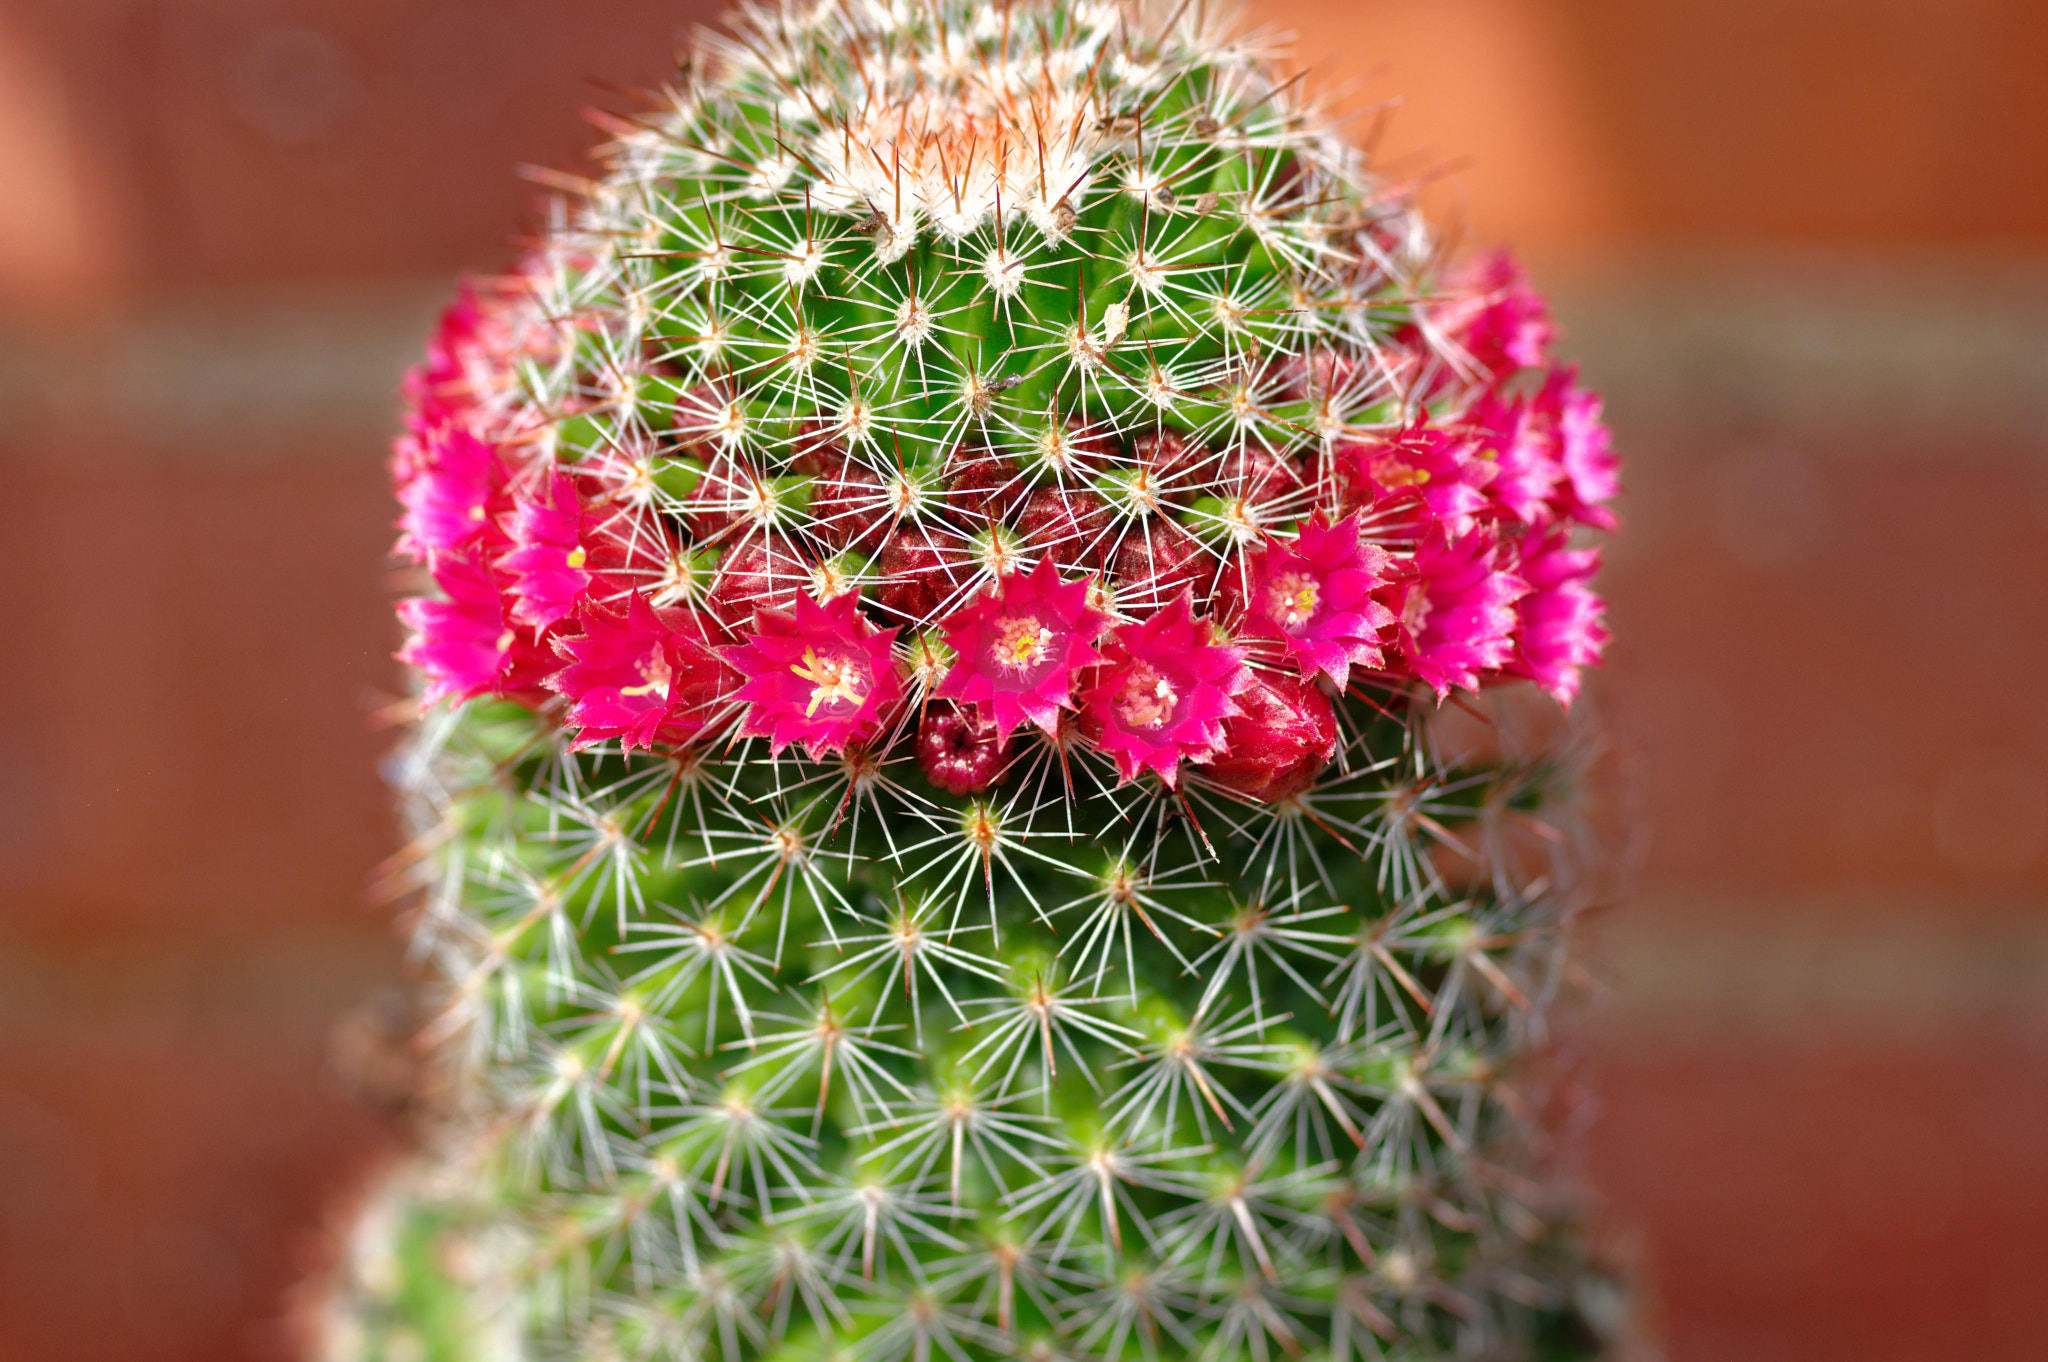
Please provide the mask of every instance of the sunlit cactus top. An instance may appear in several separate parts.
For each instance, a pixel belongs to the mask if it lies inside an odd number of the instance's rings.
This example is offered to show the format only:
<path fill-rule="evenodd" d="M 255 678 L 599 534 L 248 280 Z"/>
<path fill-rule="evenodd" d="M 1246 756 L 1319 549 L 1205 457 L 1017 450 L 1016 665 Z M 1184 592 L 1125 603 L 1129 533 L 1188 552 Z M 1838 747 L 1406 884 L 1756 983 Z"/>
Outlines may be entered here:
<path fill-rule="evenodd" d="M 1522 1119 L 1501 1077 L 1527 1036 L 1574 840 L 1548 812 L 1570 763 L 1497 739 L 1481 757 L 1438 741 L 1431 719 L 1510 679 L 1569 704 L 1606 638 L 1591 579 L 1618 479 L 1595 399 L 1552 359 L 1547 307 L 1505 255 L 1447 260 L 1412 204 L 1208 6 L 846 0 L 740 10 L 640 115 L 610 121 L 602 175 L 578 181 L 513 271 L 466 287 L 415 374 L 395 474 L 418 592 L 399 606 L 429 707 L 421 829 L 443 852 L 436 911 L 457 1013 L 487 1033 L 501 1099 L 531 1122 L 522 1205 L 691 1190 L 660 1234 L 613 1252 L 592 1229 L 585 1298 L 549 1327 L 611 1346 L 661 1316 L 732 1362 L 807 1338 L 822 1348 L 1012 1351 L 1024 1339 L 1105 1355 L 1506 1337 L 1500 1199 L 1524 1195 L 1480 1155 Z"/>

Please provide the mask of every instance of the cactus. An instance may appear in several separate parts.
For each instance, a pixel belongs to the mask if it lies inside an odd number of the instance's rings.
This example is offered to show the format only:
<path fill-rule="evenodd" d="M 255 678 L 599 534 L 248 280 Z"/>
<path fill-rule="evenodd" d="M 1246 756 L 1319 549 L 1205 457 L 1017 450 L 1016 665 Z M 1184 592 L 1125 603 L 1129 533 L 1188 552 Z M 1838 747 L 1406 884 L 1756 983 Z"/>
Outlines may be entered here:
<path fill-rule="evenodd" d="M 843 0 L 740 10 L 636 119 L 611 121 L 602 177 L 575 182 L 516 270 L 466 287 L 413 376 L 395 470 L 416 593 L 400 604 L 424 709 L 395 773 L 417 833 L 418 949 L 441 983 L 434 1037 L 453 1097 L 434 1168 L 392 1188 L 334 1305 L 351 1357 L 862 1358 L 1584 1356 L 1583 1262 L 1566 1202 L 1546 1179 L 1537 1047 L 1589 863 L 1577 794 L 1586 751 L 1564 709 L 1605 639 L 1591 578 L 1617 477 L 1595 399 L 1550 360 L 1546 307 L 1506 256 L 1448 259 L 1400 186 L 1383 183 L 1256 46 L 1195 5 L 1156 15 L 1093 3 Z"/>

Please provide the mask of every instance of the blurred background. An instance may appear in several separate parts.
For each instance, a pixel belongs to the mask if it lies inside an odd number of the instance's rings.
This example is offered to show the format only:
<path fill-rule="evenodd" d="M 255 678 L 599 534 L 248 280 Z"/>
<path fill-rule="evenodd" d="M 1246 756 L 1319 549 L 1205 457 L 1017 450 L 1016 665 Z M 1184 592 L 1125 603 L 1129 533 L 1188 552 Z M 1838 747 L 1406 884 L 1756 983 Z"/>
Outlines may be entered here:
<path fill-rule="evenodd" d="M 1618 788 L 1641 820 L 1633 893 L 1594 924 L 1603 996 L 1571 1023 L 1567 1055 L 1587 1082 L 1576 1156 L 1622 1252 L 1640 1265 L 1652 1329 L 1671 1362 L 2048 1356 L 2048 591 L 2048 6 L 2027 0 L 1266 0 L 1255 16 L 1311 35 L 1298 52 L 1336 103 L 1361 112 L 1402 95 L 1380 138 L 1383 170 L 1429 176 L 1436 211 L 1475 242 L 1515 241 L 1546 288 L 1629 456 L 1625 522 L 1604 574 L 1618 640 L 1592 699 L 1612 723 Z M 659 83 L 701 0 L 0 0 L 0 597 L 11 602 L 0 723 L 0 1358 L 56 1362 L 290 1358 L 289 1287 L 322 1259 L 336 1208 L 397 1145 L 393 1110 L 336 1074 L 365 1038 L 341 1019 L 402 977 L 388 914 L 363 888 L 395 837 L 374 767 L 392 738 L 375 714 L 399 689 L 383 566 L 392 516 L 381 467 L 397 383 L 458 268 L 500 265 L 541 192 L 512 173 L 522 161 L 575 169 L 592 140 L 580 106 L 631 107 L 619 89 Z"/>

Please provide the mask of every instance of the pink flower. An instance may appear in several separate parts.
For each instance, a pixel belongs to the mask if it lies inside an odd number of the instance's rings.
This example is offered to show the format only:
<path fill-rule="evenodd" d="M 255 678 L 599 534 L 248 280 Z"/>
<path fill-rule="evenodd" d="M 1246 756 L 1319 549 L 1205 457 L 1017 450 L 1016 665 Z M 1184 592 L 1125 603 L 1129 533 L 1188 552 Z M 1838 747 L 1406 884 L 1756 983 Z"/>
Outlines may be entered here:
<path fill-rule="evenodd" d="M 492 497 L 506 482 L 507 472 L 492 446 L 463 426 L 449 425 L 401 438 L 394 468 L 395 493 L 404 507 L 396 552 L 416 562 L 431 552 L 456 548 L 492 529 L 487 510 Z"/>
<path fill-rule="evenodd" d="M 1115 760 L 1122 781 L 1132 781 L 1144 770 L 1155 771 L 1169 787 L 1175 786 L 1180 761 L 1202 761 L 1223 752 L 1223 721 L 1240 712 L 1231 697 L 1252 684 L 1252 672 L 1242 661 L 1244 649 L 1214 642 L 1210 622 L 1192 617 L 1192 592 L 1185 591 L 1150 619 L 1114 628 L 1104 650 L 1105 658 L 1082 693 L 1080 723 L 1083 734 Z"/>
<path fill-rule="evenodd" d="M 515 357 L 552 343 L 552 328 L 521 327 L 520 321 L 533 321 L 533 275 L 549 268 L 530 255 L 505 276 L 482 281 L 462 280 L 454 303 L 443 312 L 426 348 L 425 360 L 405 375 L 402 388 L 408 404 L 407 427 L 424 432 L 450 424 L 464 424 L 483 432 L 490 421 L 489 400 L 510 385 Z"/>
<path fill-rule="evenodd" d="M 410 420 L 417 429 L 430 429 L 466 418 L 476 399 L 468 381 L 468 356 L 478 347 L 485 320 L 472 281 L 466 278 L 459 282 L 456 300 L 444 310 L 429 341 L 425 361 L 406 372 L 402 391 L 413 410 Z"/>
<path fill-rule="evenodd" d="M 1005 740 L 1026 719 L 1050 735 L 1056 731 L 1060 707 L 1073 708 L 1073 688 L 1078 672 L 1103 660 L 1094 646 L 1108 620 L 1087 605 L 1088 582 L 1061 582 L 1051 558 L 1041 558 L 1033 573 L 1010 575 L 951 615 L 942 626 L 956 660 L 935 691 L 935 696 L 977 706 Z"/>
<path fill-rule="evenodd" d="M 1522 539 L 1516 575 L 1528 584 L 1530 592 L 1517 602 L 1518 627 L 1514 638 L 1515 650 L 1505 670 L 1533 680 L 1567 706 L 1577 693 L 1583 666 L 1597 663 L 1609 635 L 1602 622 L 1605 604 L 1586 584 L 1599 567 L 1599 549 L 1571 550 L 1564 533 L 1533 531 Z"/>
<path fill-rule="evenodd" d="M 1251 554 L 1246 565 L 1249 591 L 1242 628 L 1247 635 L 1276 639 L 1304 678 L 1312 679 L 1318 671 L 1329 675 L 1340 690 L 1347 684 L 1351 665 L 1377 670 L 1385 664 L 1379 635 L 1395 620 L 1392 612 L 1371 594 L 1393 580 L 1392 558 L 1382 549 L 1359 541 L 1359 520 L 1355 514 L 1331 528 L 1315 517 L 1302 525 L 1294 545 L 1276 542 Z"/>
<path fill-rule="evenodd" d="M 1494 462 L 1497 472 L 1486 488 L 1487 495 L 1510 519 L 1531 525 L 1541 525 L 1551 518 L 1550 498 L 1565 475 L 1558 457 L 1555 422 L 1526 395 L 1504 400 L 1497 391 L 1487 393 L 1468 416 L 1470 426 L 1482 445 L 1480 457 Z"/>
<path fill-rule="evenodd" d="M 475 546 L 432 555 L 430 571 L 444 598 L 409 598 L 396 604 L 401 619 L 415 632 L 396 656 L 421 671 L 425 682 L 423 704 L 430 706 L 447 697 L 459 702 L 494 689 L 515 642 L 515 634 L 505 617 L 499 586 Z"/>
<path fill-rule="evenodd" d="M 1604 505 L 1619 493 L 1619 459 L 1612 451 L 1609 433 L 1601 419 L 1602 402 L 1597 395 L 1576 385 L 1576 368 L 1567 368 L 1551 374 L 1538 397 L 1538 405 L 1554 420 L 1564 481 L 1560 489 L 1563 512 L 1576 521 L 1612 531 L 1619 523 Z"/>
<path fill-rule="evenodd" d="M 544 472 L 538 497 L 520 494 L 507 526 L 514 547 L 497 559 L 496 568 L 510 578 L 511 616 L 516 622 L 542 630 L 572 613 L 591 582 L 591 573 L 585 569 L 587 554 L 581 543 L 582 507 L 571 480 L 557 469 Z"/>
<path fill-rule="evenodd" d="M 1274 803 L 1309 789 L 1336 751 L 1337 723 L 1331 702 L 1308 680 L 1289 676 L 1255 673 L 1252 683 L 1233 698 L 1241 712 L 1223 722 L 1224 751 L 1200 769 L 1205 782 L 1258 802 Z"/>
<path fill-rule="evenodd" d="M 1376 520 L 1389 520 L 1419 537 L 1432 519 L 1454 537 L 1468 532 L 1485 503 L 1485 487 L 1496 475 L 1496 464 L 1478 457 L 1479 449 L 1470 433 L 1431 426 L 1425 413 L 1404 430 L 1378 439 L 1341 441 L 1332 454 L 1341 510 L 1377 508 Z M 1402 498 L 1419 507 L 1424 514 L 1402 516 L 1392 509 Z"/>
<path fill-rule="evenodd" d="M 791 614 L 767 610 L 756 612 L 754 632 L 743 643 L 716 650 L 745 680 L 734 699 L 748 703 L 740 734 L 769 738 L 774 753 L 793 743 L 802 743 L 813 760 L 871 739 L 891 716 L 904 693 L 891 650 L 897 630 L 877 630 L 858 613 L 858 593 L 846 593 L 821 604 L 800 596 Z"/>
<path fill-rule="evenodd" d="M 1496 543 L 1490 531 L 1476 530 L 1456 540 L 1434 534 L 1418 545 L 1411 576 L 1390 590 L 1400 601 L 1397 632 L 1400 654 L 1407 671 L 1432 687 L 1441 702 L 1454 685 L 1477 690 L 1481 673 L 1502 667 L 1511 657 L 1517 617 L 1513 604 L 1530 590 L 1524 581 L 1496 565 Z"/>
<path fill-rule="evenodd" d="M 1503 375 L 1520 368 L 1541 366 L 1546 360 L 1548 347 L 1555 334 L 1544 298 L 1530 286 L 1519 265 L 1507 251 L 1495 251 L 1472 260 L 1451 283 L 1461 296 L 1438 308 L 1434 319 L 1441 330 L 1490 374 Z"/>
<path fill-rule="evenodd" d="M 615 738 L 627 749 L 685 745 L 715 722 L 721 705 L 739 685 L 739 678 L 713 651 L 710 641 L 717 626 L 702 616 L 686 610 L 658 612 L 634 592 L 623 615 L 586 602 L 580 612 L 584 633 L 556 639 L 555 650 L 570 662 L 547 682 L 572 702 L 566 724 L 580 730 L 577 747 Z"/>

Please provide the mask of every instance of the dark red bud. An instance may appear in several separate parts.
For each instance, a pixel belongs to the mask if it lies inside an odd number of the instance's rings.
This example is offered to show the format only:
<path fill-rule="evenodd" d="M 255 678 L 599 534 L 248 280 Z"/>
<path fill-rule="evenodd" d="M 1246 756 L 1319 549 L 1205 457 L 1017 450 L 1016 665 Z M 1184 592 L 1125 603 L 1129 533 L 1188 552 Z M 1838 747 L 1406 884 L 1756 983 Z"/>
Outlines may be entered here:
<path fill-rule="evenodd" d="M 737 459 L 729 452 L 721 450 L 708 456 L 703 474 L 682 501 L 683 518 L 692 536 L 700 541 L 715 537 L 736 523 L 756 496 L 760 485 L 761 474 L 743 459 Z"/>
<path fill-rule="evenodd" d="M 1065 423 L 1068 440 L 1078 461 L 1086 468 L 1100 471 L 1122 462 L 1120 445 L 1114 434 L 1105 427 L 1092 425 L 1077 416 L 1069 416 Z"/>
<path fill-rule="evenodd" d="M 944 469 L 947 509 L 964 523 L 984 525 L 991 519 L 1007 522 L 1019 512 L 1028 495 L 1028 487 L 1017 465 L 978 446 L 962 444 L 949 456 Z"/>
<path fill-rule="evenodd" d="M 814 484 L 810 505 L 814 534 L 834 549 L 854 548 L 872 555 L 881 544 L 892 519 L 885 487 L 880 478 L 861 464 L 842 460 L 838 465 L 822 473 Z"/>
<path fill-rule="evenodd" d="M 1293 675 L 1257 672 L 1252 685 L 1232 698 L 1243 713 L 1223 721 L 1225 752 L 1200 769 L 1210 783 L 1254 801 L 1275 803 L 1308 789 L 1336 752 L 1337 724 L 1331 702 L 1311 683 Z"/>
<path fill-rule="evenodd" d="M 916 741 L 919 764 L 927 779 L 954 795 L 961 795 L 988 790 L 1000 776 L 1009 759 L 1012 743 L 998 738 L 995 727 L 971 707 L 964 708 L 947 701 L 932 701 L 927 705 Z"/>
<path fill-rule="evenodd" d="M 728 396 L 714 384 L 699 384 L 683 393 L 677 401 L 673 424 L 682 447 L 686 448 L 697 445 L 716 434 L 729 402 Z"/>
<path fill-rule="evenodd" d="M 793 442 L 794 455 L 789 466 L 791 472 L 800 476 L 818 476 L 833 472 L 848 462 L 847 455 L 831 427 L 819 420 L 806 420 L 798 423 Z"/>
<path fill-rule="evenodd" d="M 1164 606 L 1184 588 L 1192 588 L 1198 599 L 1206 597 L 1216 575 L 1216 562 L 1204 551 L 1195 536 L 1172 520 L 1153 515 L 1130 527 L 1113 557 L 1120 607 L 1127 610 L 1151 605 Z"/>
<path fill-rule="evenodd" d="M 1215 467 L 1214 479 L 1220 495 L 1226 498 L 1240 498 L 1253 505 L 1262 504 L 1306 488 L 1310 481 L 1294 462 L 1277 458 L 1262 448 L 1246 446 L 1226 453 Z"/>
<path fill-rule="evenodd" d="M 877 565 L 883 579 L 874 597 L 894 623 L 931 620 L 956 593 L 960 584 L 955 575 L 965 561 L 965 548 L 951 535 L 925 527 L 912 526 L 898 531 L 883 547 Z"/>
<path fill-rule="evenodd" d="M 1214 466 L 1211 452 L 1170 430 L 1139 436 L 1133 443 L 1133 460 L 1147 470 L 1154 493 L 1162 499 L 1179 504 L 1187 504 L 1195 498 L 1207 469 Z"/>
<path fill-rule="evenodd" d="M 1027 498 L 1017 525 L 1030 552 L 1049 554 L 1057 563 L 1069 567 L 1099 569 L 1107 558 L 1114 521 L 1113 513 L 1099 496 L 1086 490 L 1065 491 L 1044 486 Z"/>
<path fill-rule="evenodd" d="M 781 532 L 768 531 L 747 535 L 726 552 L 705 603 L 709 611 L 727 627 L 743 629 L 757 609 L 792 609 L 798 596 L 810 582 L 810 567 Z"/>

